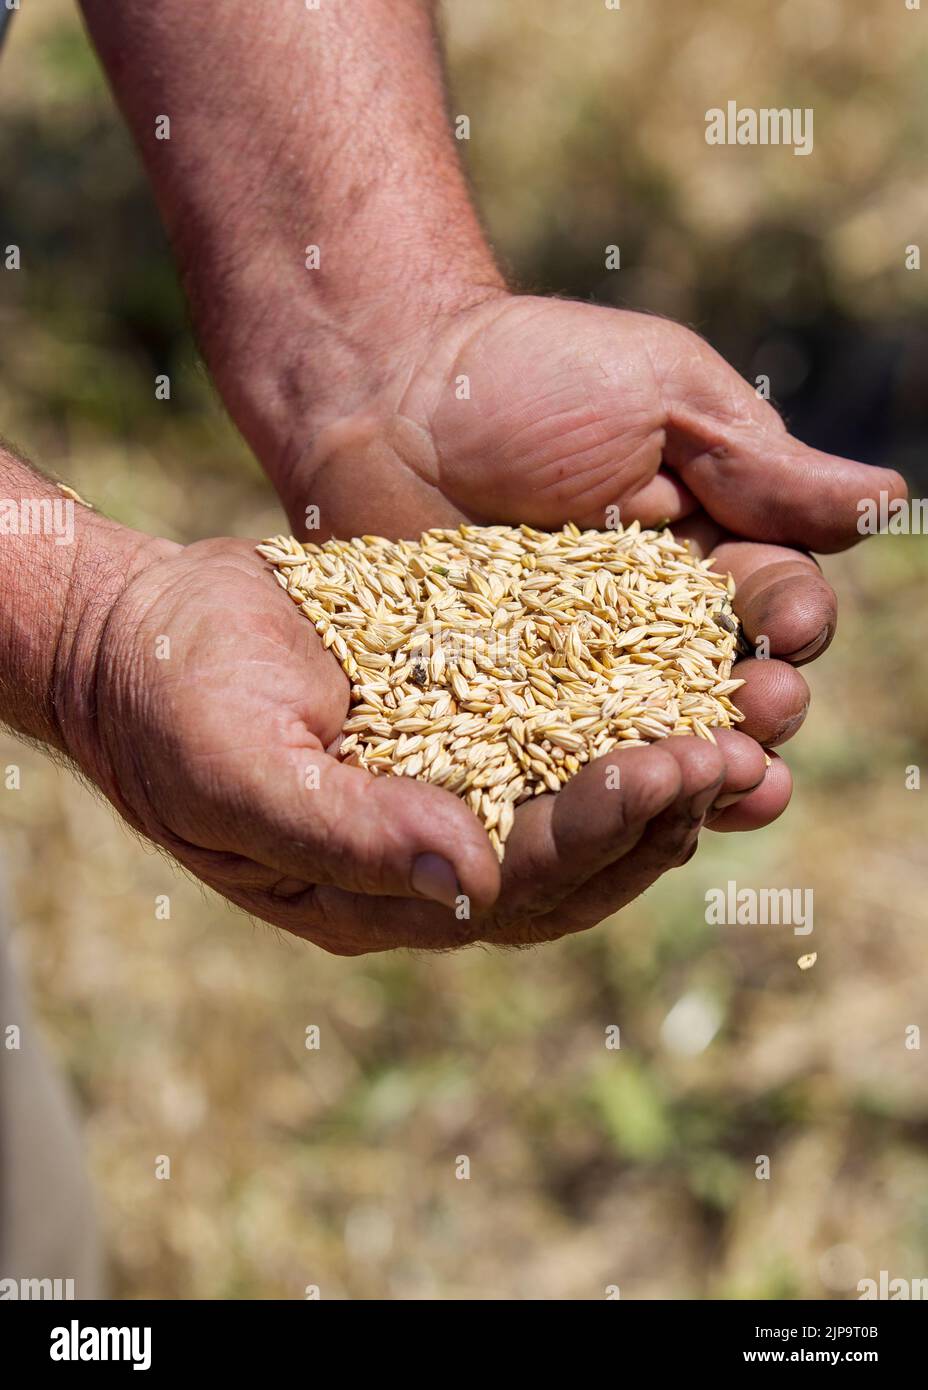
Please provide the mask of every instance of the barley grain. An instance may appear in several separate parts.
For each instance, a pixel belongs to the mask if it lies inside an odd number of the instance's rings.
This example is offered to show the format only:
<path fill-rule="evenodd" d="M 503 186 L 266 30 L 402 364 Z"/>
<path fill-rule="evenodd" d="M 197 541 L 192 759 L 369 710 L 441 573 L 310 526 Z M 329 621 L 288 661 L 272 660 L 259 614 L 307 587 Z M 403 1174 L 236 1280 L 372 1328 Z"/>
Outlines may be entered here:
<path fill-rule="evenodd" d="M 583 765 L 615 749 L 640 746 L 663 737 L 689 733 L 714 742 L 713 728 L 729 728 L 743 717 L 729 697 L 744 683 L 730 676 L 739 649 L 740 627 L 730 607 L 735 585 L 664 530 L 580 531 L 572 522 L 556 533 L 520 528 L 470 526 L 425 532 L 417 542 L 369 536 L 317 545 L 278 535 L 257 547 L 349 676 L 352 705 L 339 755 L 377 775 L 392 774 L 428 780 L 461 796 L 484 823 L 499 858 L 514 824 L 514 807 L 535 795 L 558 791 Z"/>

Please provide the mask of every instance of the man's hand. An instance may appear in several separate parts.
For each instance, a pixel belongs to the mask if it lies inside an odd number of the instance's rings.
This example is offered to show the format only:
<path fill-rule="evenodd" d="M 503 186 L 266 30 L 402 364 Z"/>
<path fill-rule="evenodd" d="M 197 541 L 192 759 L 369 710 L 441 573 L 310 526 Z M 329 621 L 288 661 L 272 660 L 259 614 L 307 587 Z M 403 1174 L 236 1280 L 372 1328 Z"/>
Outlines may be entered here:
<path fill-rule="evenodd" d="M 65 746 L 134 828 L 169 851 L 199 878 L 248 911 L 339 954 L 357 954 L 397 947 L 446 948 L 477 940 L 509 945 L 549 939 L 596 924 L 690 855 L 705 819 L 735 798 L 771 803 L 789 792 L 777 776 L 751 795 L 765 775 L 759 746 L 739 732 L 722 734 L 717 748 L 697 738 L 675 737 L 653 747 L 632 749 L 588 766 L 557 796 L 539 796 L 518 809 L 502 872 L 484 830 L 463 802 L 444 790 L 410 779 L 371 776 L 334 756 L 348 705 L 348 683 L 335 660 L 247 542 L 220 539 L 177 548 L 163 543 L 123 589 L 100 624 L 94 654 L 59 705 Z M 619 766 L 621 790 L 613 789 L 607 767 Z"/>
<path fill-rule="evenodd" d="M 638 313 L 500 292 L 480 304 L 425 325 L 418 340 L 397 349 L 394 373 L 368 401 L 320 431 L 283 485 L 293 526 L 305 527 L 305 505 L 318 504 L 324 529 L 334 533 L 409 532 L 462 520 L 558 526 L 569 520 L 600 529 L 614 519 L 674 524 L 703 510 L 720 528 L 740 537 L 828 552 L 858 541 L 858 500 L 883 489 L 893 498 L 905 492 L 897 474 L 818 452 L 792 437 L 776 412 L 704 340 L 676 323 Z"/>

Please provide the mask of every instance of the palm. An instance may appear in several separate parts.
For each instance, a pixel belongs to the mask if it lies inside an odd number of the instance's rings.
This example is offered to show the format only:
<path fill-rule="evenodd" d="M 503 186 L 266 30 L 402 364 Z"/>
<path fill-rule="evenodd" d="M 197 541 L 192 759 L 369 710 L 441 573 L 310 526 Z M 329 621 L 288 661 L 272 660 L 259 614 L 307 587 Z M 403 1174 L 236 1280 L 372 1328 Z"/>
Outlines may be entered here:
<path fill-rule="evenodd" d="M 337 737 L 348 707 L 348 683 L 334 658 L 324 650 L 313 627 L 280 592 L 249 542 L 221 540 L 198 543 L 150 566 L 129 586 L 113 613 L 101 655 L 98 692 L 102 771 L 97 777 L 129 822 L 239 902 L 253 888 L 272 889 L 288 877 L 284 871 L 259 872 L 260 850 L 255 845 L 254 873 L 249 873 L 249 854 L 235 851 L 249 842 L 248 818 L 263 784 L 274 783 L 282 801 L 292 801 L 305 777 L 309 758 L 320 758 Z"/>

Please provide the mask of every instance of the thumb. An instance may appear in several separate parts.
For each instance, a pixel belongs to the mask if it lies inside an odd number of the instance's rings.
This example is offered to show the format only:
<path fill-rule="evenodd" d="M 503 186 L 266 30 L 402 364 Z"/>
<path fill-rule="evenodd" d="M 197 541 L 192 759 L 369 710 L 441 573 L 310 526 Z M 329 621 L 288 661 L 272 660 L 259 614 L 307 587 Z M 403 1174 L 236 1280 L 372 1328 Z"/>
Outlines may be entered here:
<path fill-rule="evenodd" d="M 714 519 L 735 534 L 754 540 L 802 547 L 826 553 L 847 548 L 862 539 L 860 502 L 886 494 L 888 502 L 907 496 L 906 486 L 899 474 L 813 449 L 789 434 L 778 412 L 749 385 L 709 344 L 690 331 L 659 321 L 649 326 L 649 353 L 658 383 L 666 430 L 663 460 Z"/>
<path fill-rule="evenodd" d="M 497 899 L 500 886 L 500 867 L 487 835 L 469 808 L 449 791 L 407 777 L 375 776 L 360 768 L 341 763 L 317 747 L 281 750 L 280 754 L 242 769 L 241 824 L 233 833 L 238 852 L 290 876 L 314 884 L 332 885 L 355 893 L 427 898 L 453 908 L 459 895 L 465 895 L 476 910 L 488 907 Z"/>
<path fill-rule="evenodd" d="M 691 412 L 684 405 L 670 408 L 664 459 L 715 520 L 736 534 L 760 541 L 798 546 L 827 553 L 845 549 L 862 539 L 860 502 L 886 494 L 888 504 L 907 495 L 906 483 L 895 471 L 870 466 L 811 448 L 788 433 L 776 411 L 747 388 L 752 399 L 737 420 L 724 417 L 731 412 L 732 391 L 725 390 L 726 406 L 715 415 Z M 732 370 L 718 359 L 726 374 Z"/>

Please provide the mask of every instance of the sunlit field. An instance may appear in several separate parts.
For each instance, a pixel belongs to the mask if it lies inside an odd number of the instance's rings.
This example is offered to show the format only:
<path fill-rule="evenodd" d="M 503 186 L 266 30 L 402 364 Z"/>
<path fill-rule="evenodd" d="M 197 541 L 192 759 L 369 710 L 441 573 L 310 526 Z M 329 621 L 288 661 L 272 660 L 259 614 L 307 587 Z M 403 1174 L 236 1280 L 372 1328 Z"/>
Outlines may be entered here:
<path fill-rule="evenodd" d="M 312 1284 L 327 1298 L 600 1298 L 615 1284 L 624 1298 L 855 1298 L 861 1277 L 928 1275 L 928 1047 L 906 1047 L 907 1028 L 928 1027 L 927 790 L 914 790 L 912 768 L 928 772 L 927 538 L 886 535 L 823 565 L 841 600 L 839 631 L 829 655 L 804 671 L 814 696 L 807 724 L 786 751 L 796 782 L 793 804 L 776 826 L 752 836 L 705 836 L 697 857 L 599 929 L 533 950 L 337 959 L 246 919 L 129 834 L 105 805 L 37 750 L 0 735 L 0 768 L 19 767 L 21 787 L 0 790 L 0 837 L 8 914 L 50 1046 L 77 1093 L 117 1297 L 300 1298 Z M 622 7 L 616 41 L 591 43 L 583 5 L 473 0 L 448 7 L 453 110 L 471 116 L 467 156 L 492 236 L 517 279 L 532 287 L 670 314 L 698 327 L 749 379 L 768 371 L 796 431 L 821 446 L 899 468 L 924 492 L 926 274 L 904 270 L 904 252 L 928 227 L 923 29 L 902 6 L 854 15 L 829 0 Z M 173 270 L 141 171 L 67 0 L 46 0 L 19 13 L 0 67 L 1 239 L 22 245 L 23 269 L 0 280 L 0 433 L 119 520 L 184 542 L 218 531 L 261 538 L 284 527 L 275 496 L 227 421 L 197 358 Z M 705 145 L 703 112 L 750 88 L 816 110 L 816 164 L 784 150 L 712 150 Z M 728 883 L 814 890 L 814 931 L 706 924 L 706 891 Z M 156 373 L 171 373 L 172 401 L 155 401 Z M 603 247 L 621 245 L 622 271 L 603 269 Z M 156 1156 L 171 1156 L 171 1181 L 153 1180 Z"/>

